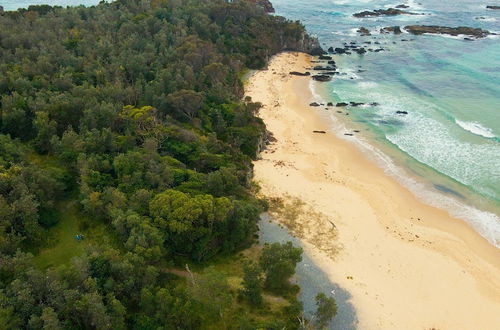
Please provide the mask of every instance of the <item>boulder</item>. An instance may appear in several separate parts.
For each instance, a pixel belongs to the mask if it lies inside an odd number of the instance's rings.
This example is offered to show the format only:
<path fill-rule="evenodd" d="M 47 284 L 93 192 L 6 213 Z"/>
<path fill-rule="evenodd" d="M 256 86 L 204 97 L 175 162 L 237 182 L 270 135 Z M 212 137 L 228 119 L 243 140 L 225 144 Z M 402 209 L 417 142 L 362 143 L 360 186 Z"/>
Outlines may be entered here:
<path fill-rule="evenodd" d="M 401 9 L 405 9 L 409 8 L 409 6 L 404 4 L 399 4 L 401 5 L 397 5 L 395 8 Z"/>
<path fill-rule="evenodd" d="M 391 33 L 396 34 L 401 34 L 402 32 L 401 28 L 398 26 L 392 26 L 390 27 L 385 27 L 380 29 L 380 33 L 385 34 Z"/>
<path fill-rule="evenodd" d="M 486 7 L 487 9 L 496 10 L 500 10 L 500 6 L 494 5 L 487 5 Z"/>
<path fill-rule="evenodd" d="M 355 107 L 360 106 L 365 104 L 366 103 L 356 102 L 351 102 L 353 101 L 349 102 L 350 106 Z"/>
<path fill-rule="evenodd" d="M 308 72 L 303 73 L 299 72 L 293 71 L 289 73 L 290 75 L 303 76 L 308 76 L 311 74 Z"/>
<path fill-rule="evenodd" d="M 336 104 L 336 107 L 344 107 L 348 105 L 348 103 L 344 102 L 340 102 Z"/>
<path fill-rule="evenodd" d="M 398 111 L 400 110 L 396 111 L 396 115 L 397 114 L 407 115 L 409 113 L 406 111 Z"/>
<path fill-rule="evenodd" d="M 333 47 L 329 47 L 328 50 L 329 53 L 333 53 L 334 52 L 334 48 Z"/>
<path fill-rule="evenodd" d="M 312 77 L 315 81 L 326 82 L 330 81 L 332 78 L 331 76 L 327 75 L 316 75 L 312 76 Z"/>
<path fill-rule="evenodd" d="M 357 49 L 354 51 L 360 55 L 362 55 L 366 53 L 367 52 L 366 49 L 362 48 L 358 48 L 360 49 Z"/>
<path fill-rule="evenodd" d="M 356 31 L 362 36 L 369 36 L 371 35 L 370 31 L 366 28 L 365 27 L 361 27 Z"/>
<path fill-rule="evenodd" d="M 328 102 L 327 105 L 328 106 L 333 106 L 333 103 L 332 102 Z"/>
<path fill-rule="evenodd" d="M 332 57 L 331 56 L 321 55 L 319 56 L 319 60 L 332 60 Z"/>
<path fill-rule="evenodd" d="M 326 66 L 327 67 L 321 66 L 315 66 L 314 65 L 313 70 L 320 71 L 335 71 L 336 69 L 336 67 Z"/>
<path fill-rule="evenodd" d="M 311 107 L 317 107 L 321 105 L 316 102 L 313 102 L 309 104 Z"/>

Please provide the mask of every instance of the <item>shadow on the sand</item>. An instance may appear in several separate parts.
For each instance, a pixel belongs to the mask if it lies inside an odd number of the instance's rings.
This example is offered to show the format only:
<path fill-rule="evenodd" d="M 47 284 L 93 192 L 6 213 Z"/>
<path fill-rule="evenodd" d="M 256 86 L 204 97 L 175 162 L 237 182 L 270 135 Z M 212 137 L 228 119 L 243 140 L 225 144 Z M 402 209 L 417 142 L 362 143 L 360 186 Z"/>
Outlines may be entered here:
<path fill-rule="evenodd" d="M 302 256 L 303 260 L 297 265 L 295 280 L 301 288 L 299 299 L 303 303 L 305 316 L 310 318 L 316 310 L 315 296 L 321 292 L 330 297 L 332 294 L 336 301 L 338 308 L 337 315 L 331 323 L 328 329 L 339 330 L 343 330 L 356 329 L 358 322 L 355 309 L 349 301 L 351 297 L 350 293 L 335 283 L 332 283 L 325 273 L 314 263 L 308 254 L 304 252 Z M 259 225 L 259 239 L 261 244 L 268 243 L 292 241 L 294 245 L 301 246 L 301 241 L 290 235 L 286 229 L 279 226 L 276 222 L 272 221 L 270 217 L 267 213 L 262 213 Z"/>

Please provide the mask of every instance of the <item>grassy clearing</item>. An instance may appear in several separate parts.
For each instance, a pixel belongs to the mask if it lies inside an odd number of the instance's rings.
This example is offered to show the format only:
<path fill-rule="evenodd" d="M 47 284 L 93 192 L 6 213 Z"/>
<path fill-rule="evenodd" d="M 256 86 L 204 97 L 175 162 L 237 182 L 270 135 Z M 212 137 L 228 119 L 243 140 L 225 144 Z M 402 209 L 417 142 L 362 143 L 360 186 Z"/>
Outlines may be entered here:
<path fill-rule="evenodd" d="M 48 230 L 47 245 L 39 249 L 35 255 L 34 261 L 37 266 L 43 269 L 68 263 L 74 257 L 82 254 L 89 246 L 109 243 L 111 244 L 115 243 L 109 234 L 106 225 L 81 214 L 77 200 L 61 201 L 57 207 L 55 214 L 58 218 L 58 223 Z M 84 235 L 84 239 L 79 241 L 74 237 L 79 234 Z"/>

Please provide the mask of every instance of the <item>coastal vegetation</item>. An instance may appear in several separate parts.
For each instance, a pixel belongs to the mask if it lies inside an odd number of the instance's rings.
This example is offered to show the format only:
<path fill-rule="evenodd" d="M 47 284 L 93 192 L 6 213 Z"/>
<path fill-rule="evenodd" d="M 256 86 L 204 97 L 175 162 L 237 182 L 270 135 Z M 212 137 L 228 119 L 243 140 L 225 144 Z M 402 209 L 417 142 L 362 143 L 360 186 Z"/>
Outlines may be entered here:
<path fill-rule="evenodd" d="M 255 116 L 261 105 L 249 99 L 241 100 L 244 91 L 240 77 L 244 70 L 262 68 L 273 54 L 283 50 L 320 51 L 317 41 L 309 37 L 300 23 L 267 14 L 260 1 L 187 0 L 119 0 L 90 7 L 61 8 L 44 5 L 16 11 L 3 12 L 0 16 L 0 324 L 7 329 L 184 329 L 203 328 L 268 329 L 299 328 L 302 309 L 296 297 L 299 289 L 288 282 L 301 258 L 301 249 L 285 243 L 261 247 L 254 245 L 260 212 L 266 208 L 265 202 L 255 198 L 251 164 L 267 136 L 263 122 Z M 321 321 L 331 316 L 332 302 L 320 296 Z"/>

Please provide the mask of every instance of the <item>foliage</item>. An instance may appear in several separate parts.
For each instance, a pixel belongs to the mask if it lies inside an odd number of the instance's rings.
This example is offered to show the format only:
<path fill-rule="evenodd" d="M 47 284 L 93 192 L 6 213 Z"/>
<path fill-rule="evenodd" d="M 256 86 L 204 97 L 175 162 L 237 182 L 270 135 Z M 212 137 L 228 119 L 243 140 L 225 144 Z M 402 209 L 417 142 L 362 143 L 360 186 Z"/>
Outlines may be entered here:
<path fill-rule="evenodd" d="M 264 247 L 260 260 L 260 264 L 265 273 L 265 287 L 269 290 L 277 293 L 286 291 L 290 285 L 288 281 L 295 272 L 296 264 L 302 260 L 302 249 L 299 247 L 294 247 L 291 242 L 283 244 L 278 243 L 268 244 Z"/>
<path fill-rule="evenodd" d="M 261 275 L 262 271 L 258 265 L 249 263 L 244 266 L 243 287 L 242 293 L 249 303 L 255 306 L 260 306 L 262 303 L 262 280 Z"/>
<path fill-rule="evenodd" d="M 301 42 L 306 33 L 300 24 L 267 14 L 259 7 L 248 1 L 227 2 L 222 0 L 119 0 L 90 7 L 33 6 L 0 14 L 0 323 L 8 328 L 145 329 L 202 328 L 219 319 L 231 318 L 223 313 L 237 295 L 237 290 L 228 289 L 223 274 L 206 270 L 193 287 L 167 273 L 170 266 L 187 262 L 207 264 L 216 257 L 233 254 L 253 244 L 261 205 L 251 192 L 251 160 L 256 157 L 265 128 L 261 120 L 254 116 L 261 104 L 241 100 L 243 90 L 239 75 L 245 69 L 262 67 L 270 56 L 287 47 Z M 277 325 L 293 324 L 291 313 L 273 313 Z M 263 325 L 242 313 L 234 326 L 249 324 Z M 249 272 L 246 281 L 256 298 L 256 277 Z M 86 234 L 82 243 L 74 239 L 76 234 Z"/>
<path fill-rule="evenodd" d="M 335 301 L 332 297 L 328 297 L 323 293 L 318 293 L 315 298 L 317 307 L 317 309 L 314 315 L 315 325 L 320 329 L 326 328 L 331 320 L 334 318 L 337 313 L 337 306 Z"/>

